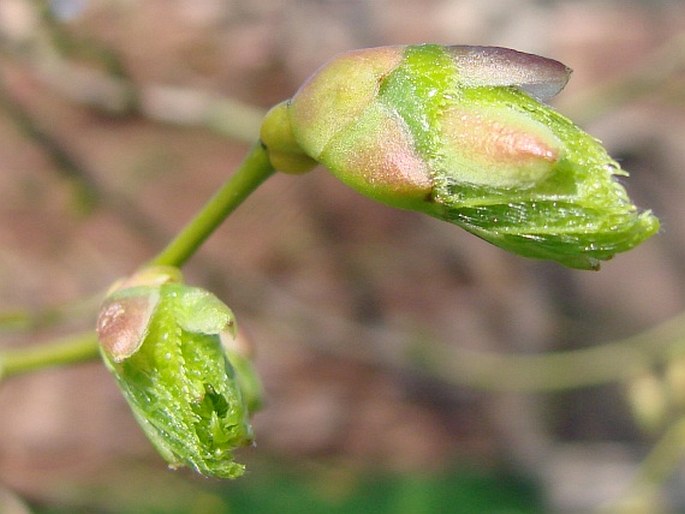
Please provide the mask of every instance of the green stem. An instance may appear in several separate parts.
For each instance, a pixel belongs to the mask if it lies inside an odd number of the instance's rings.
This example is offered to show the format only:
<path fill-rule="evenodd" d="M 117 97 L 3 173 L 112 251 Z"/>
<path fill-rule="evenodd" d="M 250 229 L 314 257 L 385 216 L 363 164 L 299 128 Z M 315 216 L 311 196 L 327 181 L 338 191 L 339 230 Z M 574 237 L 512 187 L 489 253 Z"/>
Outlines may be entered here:
<path fill-rule="evenodd" d="M 51 342 L 26 348 L 17 348 L 0 352 L 0 379 L 49 367 L 86 361 L 96 358 L 98 354 L 98 345 L 95 335 L 92 331 Z"/>
<path fill-rule="evenodd" d="M 256 144 L 236 171 L 188 224 L 181 231 L 149 264 L 181 267 L 231 212 L 274 172 L 265 150 L 260 144 Z M 31 347 L 0 351 L 0 379 L 10 376 L 28 372 L 51 366 L 74 363 L 94 358 L 98 355 L 97 339 L 93 333 L 88 333 L 76 337 Z"/>
<path fill-rule="evenodd" d="M 193 255 L 202 244 L 235 208 L 274 172 L 265 150 L 261 145 L 257 144 L 252 149 L 236 172 L 224 184 L 202 209 L 162 251 L 149 263 L 153 265 L 166 265 L 180 267 Z"/>

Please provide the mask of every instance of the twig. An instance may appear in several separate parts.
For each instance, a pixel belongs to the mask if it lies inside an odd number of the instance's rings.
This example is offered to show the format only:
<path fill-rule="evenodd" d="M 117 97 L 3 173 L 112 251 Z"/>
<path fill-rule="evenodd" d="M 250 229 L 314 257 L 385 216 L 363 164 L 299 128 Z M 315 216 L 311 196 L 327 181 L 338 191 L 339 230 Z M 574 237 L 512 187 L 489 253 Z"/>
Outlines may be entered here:
<path fill-rule="evenodd" d="M 31 331 L 55 325 L 64 321 L 70 321 L 76 318 L 95 314 L 97 305 L 102 301 L 102 294 L 98 293 L 84 298 L 81 298 L 73 302 L 41 308 L 36 310 L 18 309 L 0 311 L 0 332 L 5 331 Z"/>
<path fill-rule="evenodd" d="M 152 260 L 151 264 L 175 266 L 180 267 L 191 256 L 222 221 L 267 178 L 273 174 L 274 170 L 263 147 L 257 143 L 236 171 L 200 211 L 172 241 Z M 51 366 L 79 362 L 93 358 L 97 355 L 98 344 L 92 331 L 79 336 L 31 347 L 0 352 L 0 379 L 11 376 Z"/>
<path fill-rule="evenodd" d="M 92 330 L 78 335 L 60 339 L 39 345 L 35 345 L 25 348 L 8 349 L 0 352 L 0 380 L 16 375 L 54 366 L 82 362 L 94 359 L 98 354 L 98 347 L 95 335 Z"/>
<path fill-rule="evenodd" d="M 205 205 L 202 209 L 166 247 L 152 260 L 151 264 L 181 267 L 187 260 L 235 208 L 265 180 L 273 174 L 274 170 L 264 149 L 260 144 L 256 144 L 235 172 Z"/>

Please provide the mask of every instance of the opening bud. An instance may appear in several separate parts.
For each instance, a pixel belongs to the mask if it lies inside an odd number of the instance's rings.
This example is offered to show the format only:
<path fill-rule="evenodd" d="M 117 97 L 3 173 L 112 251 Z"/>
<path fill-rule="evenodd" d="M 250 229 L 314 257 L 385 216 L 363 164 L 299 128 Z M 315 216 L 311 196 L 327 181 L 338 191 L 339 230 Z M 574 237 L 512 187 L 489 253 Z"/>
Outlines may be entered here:
<path fill-rule="evenodd" d="M 573 268 L 597 268 L 600 261 L 636 246 L 658 230 L 659 222 L 650 212 L 639 212 L 613 175 L 626 175 L 599 142 L 542 102 L 552 97 L 565 86 L 571 70 L 555 60 L 498 47 L 418 45 L 374 48 L 350 52 L 334 58 L 305 82 L 292 99 L 277 106 L 264 123 L 263 138 L 277 169 L 282 147 L 291 155 L 304 155 L 325 165 L 336 177 L 367 196 L 396 207 L 420 211 L 456 224 L 500 247 L 525 256 L 553 260 Z M 278 118 L 279 131 L 269 129 Z"/>
<path fill-rule="evenodd" d="M 189 465 L 202 474 L 230 478 L 242 475 L 244 467 L 233 461 L 233 450 L 252 443 L 253 435 L 249 420 L 250 411 L 241 389 L 241 371 L 250 375 L 244 380 L 251 384 L 256 378 L 249 359 L 238 360 L 238 366 L 233 365 L 232 353 L 225 350 L 221 338 L 232 339 L 235 335 L 235 323 L 232 311 L 214 295 L 202 289 L 182 284 L 179 270 L 163 268 L 149 268 L 123 281 L 109 293 L 103 304 L 97 322 L 97 331 L 105 364 L 115 377 L 136 418 L 148 437 L 172 468 Z M 248 393 L 254 398 L 261 391 L 253 387 Z M 252 405 L 259 403 L 252 397 Z"/>

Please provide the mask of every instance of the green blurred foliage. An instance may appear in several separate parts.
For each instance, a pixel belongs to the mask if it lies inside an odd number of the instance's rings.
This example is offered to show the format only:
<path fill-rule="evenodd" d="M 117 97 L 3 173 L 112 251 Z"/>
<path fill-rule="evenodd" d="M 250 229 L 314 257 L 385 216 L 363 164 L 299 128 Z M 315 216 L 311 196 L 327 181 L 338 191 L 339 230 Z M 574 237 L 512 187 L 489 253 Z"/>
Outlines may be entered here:
<path fill-rule="evenodd" d="M 251 474 L 239 481 L 212 483 L 198 491 L 189 492 L 190 498 L 176 502 L 176 507 L 170 507 L 168 502 L 160 500 L 157 505 L 148 498 L 135 501 L 136 495 L 129 497 L 133 501 L 119 506 L 113 510 L 106 494 L 100 491 L 82 504 L 36 506 L 35 514 L 105 514 L 113 512 L 120 514 L 231 514 L 253 513 L 304 514 L 310 513 L 347 514 L 370 512 L 377 514 L 418 514 L 449 513 L 460 514 L 489 513 L 521 514 L 543 512 L 542 505 L 536 490 L 526 479 L 506 473 L 459 470 L 433 474 L 399 473 L 352 473 L 347 471 L 299 472 L 260 469 L 258 473 Z M 163 491 L 153 489 L 150 495 L 165 496 Z"/>

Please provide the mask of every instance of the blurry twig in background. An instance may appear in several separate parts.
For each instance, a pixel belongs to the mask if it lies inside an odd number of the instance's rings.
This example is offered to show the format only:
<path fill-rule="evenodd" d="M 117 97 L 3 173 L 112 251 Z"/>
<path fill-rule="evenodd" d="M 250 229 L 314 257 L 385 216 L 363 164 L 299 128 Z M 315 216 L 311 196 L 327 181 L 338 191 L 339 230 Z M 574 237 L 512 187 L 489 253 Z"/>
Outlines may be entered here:
<path fill-rule="evenodd" d="M 92 41 L 78 41 L 64 28 L 64 24 L 55 21 L 51 11 L 43 0 L 34 0 L 39 12 L 33 13 L 38 18 L 35 29 L 19 34 L 13 34 L 0 26 L 0 40 L 2 51 L 30 69 L 34 74 L 54 91 L 79 104 L 86 105 L 111 114 L 126 115 L 137 113 L 153 121 L 188 126 L 204 127 L 222 136 L 250 143 L 256 140 L 264 113 L 262 109 L 213 93 L 186 87 L 177 87 L 158 84 L 139 85 L 126 73 L 124 65 L 114 51 Z"/>
<path fill-rule="evenodd" d="M 76 204 L 81 211 L 87 211 L 96 206 L 104 204 L 116 211 L 124 223 L 138 233 L 142 234 L 154 242 L 161 242 L 166 240 L 165 235 L 161 233 L 158 225 L 148 218 L 127 195 L 121 192 L 108 189 L 92 178 L 94 174 L 80 163 L 64 146 L 60 141 L 46 131 L 36 122 L 28 111 L 24 109 L 18 101 L 10 96 L 5 84 L 4 77 L 0 74 L 0 109 L 4 110 L 8 117 L 26 137 L 42 148 L 55 165 L 57 171 L 76 188 Z"/>
<path fill-rule="evenodd" d="M 641 494 L 648 499 L 653 496 L 653 491 L 663 484 L 674 472 L 685 454 L 685 417 L 682 417 L 671 425 L 643 461 L 640 467 L 639 473 L 631 490 L 637 495 Z"/>
<path fill-rule="evenodd" d="M 204 127 L 223 136 L 252 143 L 257 139 L 263 113 L 260 109 L 214 94 L 187 88 L 154 85 L 138 87 L 126 74 L 124 66 L 114 52 L 92 42 L 76 41 L 61 23 L 56 22 L 48 5 L 43 0 L 35 0 L 41 18 L 36 28 L 16 35 L 0 26 L 0 52 L 18 61 L 19 65 L 30 69 L 53 90 L 75 102 L 93 107 L 103 111 L 122 115 L 137 112 L 154 121 Z M 25 136 L 41 147 L 54 162 L 58 171 L 76 187 L 76 202 L 81 210 L 87 210 L 97 204 L 103 203 L 117 213 L 126 225 L 155 245 L 165 244 L 169 236 L 135 204 L 125 192 L 112 190 L 93 179 L 94 175 L 69 152 L 60 141 L 40 126 L 26 109 L 13 97 L 4 77 L 0 74 L 0 106 Z M 93 65 L 87 67 L 70 61 L 66 57 L 86 57 L 99 60 L 102 70 Z"/>
<path fill-rule="evenodd" d="M 94 332 L 88 331 L 83 333 L 62 338 L 44 344 L 15 349 L 0 351 L 0 380 L 9 377 L 42 369 L 48 366 L 54 366 L 77 363 L 95 359 L 98 354 L 98 346 Z"/>
<path fill-rule="evenodd" d="M 81 60 L 91 61 L 104 67 L 108 75 L 125 79 L 127 75 L 124 64 L 116 53 L 106 46 L 91 38 L 87 39 L 77 38 L 68 31 L 67 25 L 56 18 L 52 0 L 29 0 L 35 9 L 37 16 L 45 28 L 45 32 L 57 52 L 66 57 Z"/>
<path fill-rule="evenodd" d="M 24 136 L 32 141 L 45 151 L 54 164 L 57 172 L 71 184 L 74 190 L 75 203 L 79 211 L 87 212 L 96 204 L 103 199 L 103 195 L 98 186 L 82 165 L 64 149 L 63 145 L 42 129 L 25 109 L 11 96 L 6 84 L 4 73 L 0 77 L 0 107 Z"/>
<path fill-rule="evenodd" d="M 19 309 L 0 311 L 0 332 L 34 331 L 66 322 L 72 321 L 77 318 L 94 317 L 102 298 L 102 294 L 95 294 L 88 297 L 80 298 L 75 301 L 33 310 Z"/>
<path fill-rule="evenodd" d="M 603 343 L 587 348 L 534 355 L 505 355 L 498 353 L 471 351 L 454 346 L 427 356 L 426 367 L 431 374 L 459 385 L 494 391 L 523 391 L 532 392 L 569 390 L 631 379 L 646 368 L 679 358 L 685 351 L 685 314 L 681 314 L 657 326 L 636 335 L 617 341 Z"/>
<path fill-rule="evenodd" d="M 667 512 L 660 503 L 659 492 L 664 483 L 673 475 L 685 454 L 685 417 L 681 417 L 669 427 L 644 459 L 641 464 L 636 477 L 625 497 L 620 499 L 616 504 L 600 509 L 599 512 L 607 514 L 656 513 L 661 512 Z"/>
<path fill-rule="evenodd" d="M 140 87 L 138 111 L 152 121 L 170 123 L 185 126 L 197 126 L 206 128 L 221 136 L 245 142 L 252 143 L 258 138 L 259 130 L 265 111 L 230 98 L 190 88 L 175 87 L 159 85 L 149 85 Z"/>
<path fill-rule="evenodd" d="M 97 107 L 111 113 L 124 113 L 129 111 L 135 102 L 135 93 L 129 86 L 129 80 L 123 64 L 116 53 L 95 41 L 78 39 L 69 32 L 64 24 L 55 19 L 49 3 L 43 0 L 32 0 L 28 2 L 15 3 L 14 8 L 17 12 L 14 17 L 20 19 L 12 24 L 13 16 L 8 17 L 4 26 L 0 26 L 0 40 L 2 52 L 32 69 L 36 75 L 58 93 L 80 103 Z"/>
<path fill-rule="evenodd" d="M 405 330 L 380 329 L 363 325 L 317 308 L 315 316 L 307 315 L 314 309 L 271 285 L 259 283 L 256 278 L 249 282 L 254 294 L 273 298 L 277 304 L 270 307 L 271 311 L 279 313 L 278 331 L 298 339 L 297 334 L 310 332 L 336 334 L 334 338 L 326 339 L 318 338 L 314 349 L 321 352 L 361 361 L 369 364 L 407 372 L 426 374 L 451 385 L 495 392 L 550 392 L 589 387 L 632 379 L 649 367 L 679 360 L 685 352 L 685 313 L 680 314 L 646 331 L 624 339 L 597 344 L 591 347 L 573 350 L 535 354 L 512 354 L 474 350 L 424 337 L 418 339 Z M 272 288 L 268 293 L 259 293 L 261 287 Z"/>

